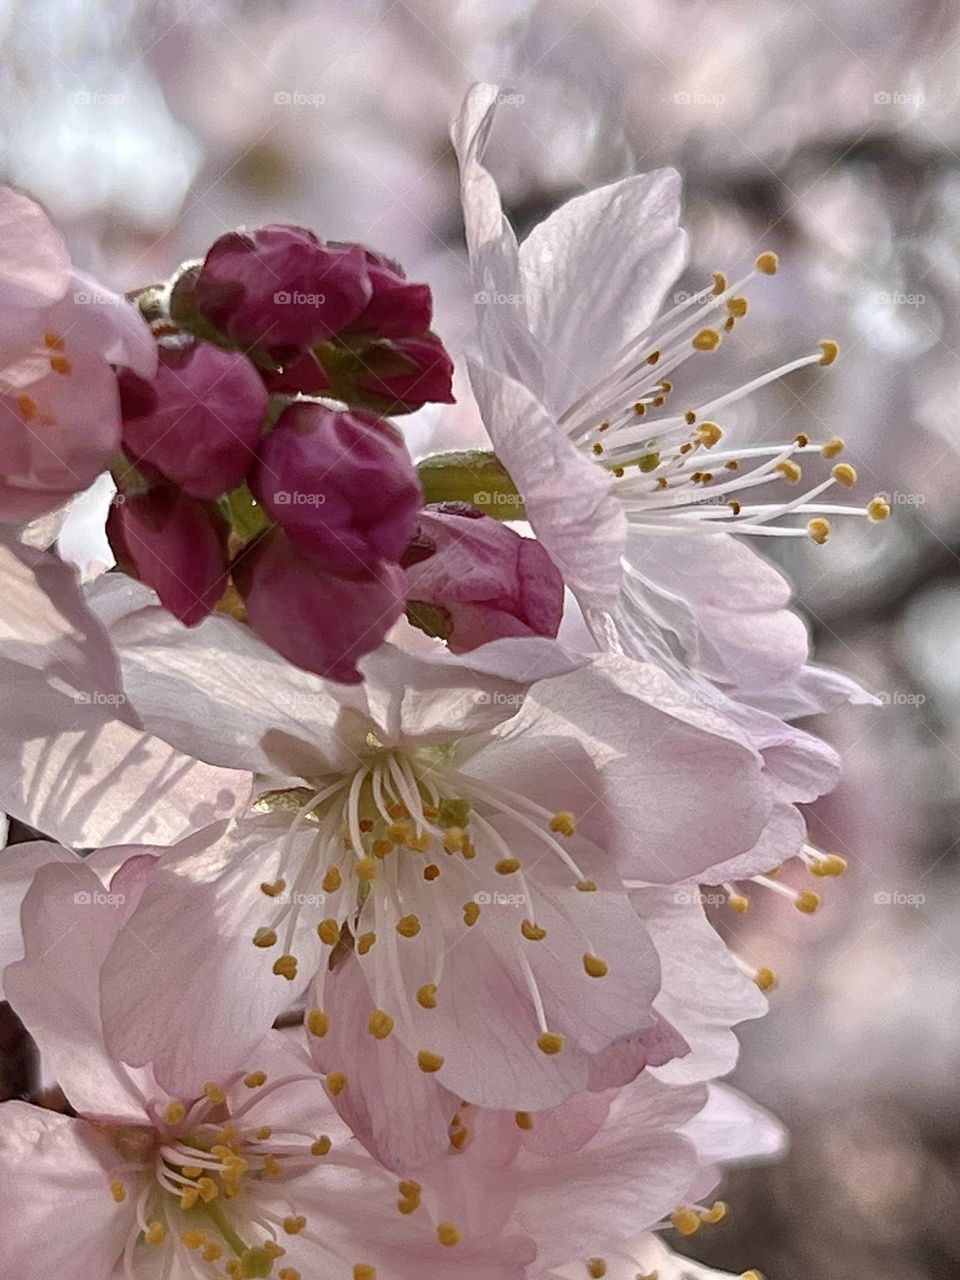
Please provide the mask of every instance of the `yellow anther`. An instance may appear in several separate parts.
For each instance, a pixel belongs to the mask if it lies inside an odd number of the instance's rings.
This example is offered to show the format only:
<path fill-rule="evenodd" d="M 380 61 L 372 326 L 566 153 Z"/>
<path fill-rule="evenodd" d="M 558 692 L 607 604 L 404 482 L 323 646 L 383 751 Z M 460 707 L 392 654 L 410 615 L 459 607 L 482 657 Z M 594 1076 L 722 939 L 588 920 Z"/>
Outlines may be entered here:
<path fill-rule="evenodd" d="M 832 477 L 841 484 L 847 487 L 852 487 L 856 482 L 858 477 L 855 468 L 851 465 L 847 463 L 838 463 L 832 469 Z"/>
<path fill-rule="evenodd" d="M 262 1071 L 255 1071 L 245 1076 L 243 1082 L 246 1088 L 255 1089 L 261 1087 L 267 1082 L 267 1075 Z"/>
<path fill-rule="evenodd" d="M 682 1235 L 687 1237 L 695 1234 L 701 1227 L 701 1220 L 697 1212 L 687 1207 L 679 1207 L 671 1216 L 671 1222 L 674 1228 Z"/>
<path fill-rule="evenodd" d="M 811 865 L 810 869 L 813 874 L 820 877 L 833 877 L 843 875 L 847 868 L 847 861 L 842 856 L 835 854 L 827 854 L 820 858 Z"/>
<path fill-rule="evenodd" d="M 576 882 L 576 889 L 581 892 L 595 892 L 597 889 L 597 883 L 591 879 L 582 879 Z"/>
<path fill-rule="evenodd" d="M 188 1229 L 182 1233 L 180 1238 L 182 1242 L 188 1249 L 195 1250 L 201 1249 L 207 1243 L 205 1233 L 198 1229 Z"/>
<path fill-rule="evenodd" d="M 387 808 L 387 813 L 390 818 L 396 820 L 410 818 L 410 813 L 406 805 L 400 801 L 394 801 Z"/>
<path fill-rule="evenodd" d="M 879 496 L 875 496 L 867 505 L 867 513 L 868 517 L 871 522 L 881 522 L 889 518 L 891 514 L 891 508 L 885 499 Z"/>
<path fill-rule="evenodd" d="M 524 938 L 530 941 L 538 941 L 543 940 L 546 936 L 546 930 L 539 926 L 532 921 L 525 919 L 521 924 L 521 932 Z"/>
<path fill-rule="evenodd" d="M 592 452 L 597 456 L 601 456 L 604 452 L 604 446 L 599 442 L 595 442 L 592 446 Z"/>
<path fill-rule="evenodd" d="M 345 1073 L 338 1071 L 328 1073 L 326 1081 L 329 1092 L 334 1096 L 338 1096 L 346 1087 L 348 1082 Z"/>
<path fill-rule="evenodd" d="M 329 1029 L 329 1016 L 322 1010 L 318 1008 L 314 1008 L 308 1012 L 306 1019 L 306 1025 L 310 1034 L 316 1037 L 321 1038 L 325 1036 Z"/>
<path fill-rule="evenodd" d="M 529 1131 L 533 1129 L 534 1123 L 530 1113 L 525 1111 L 517 1111 L 515 1114 L 515 1122 L 518 1128 L 525 1131 Z"/>
<path fill-rule="evenodd" d="M 418 1065 L 421 1071 L 425 1073 L 435 1073 L 441 1069 L 445 1060 L 443 1056 L 427 1050 L 419 1050 L 417 1057 Z"/>
<path fill-rule="evenodd" d="M 463 909 L 463 915 L 464 923 L 468 926 L 475 924 L 480 915 L 480 905 L 472 901 L 464 904 Z"/>
<path fill-rule="evenodd" d="M 684 415 L 685 422 L 689 425 L 693 425 L 696 421 L 697 414 L 691 410 L 687 410 Z"/>
<path fill-rule="evenodd" d="M 364 1264 L 355 1264 L 353 1268 L 353 1280 L 377 1280 L 377 1270 L 372 1266 Z"/>
<path fill-rule="evenodd" d="M 827 366 L 831 365 L 836 359 L 839 353 L 839 345 L 836 341 L 827 339 L 828 340 L 822 340 L 818 343 L 823 353 L 819 361 L 820 365 Z"/>
<path fill-rule="evenodd" d="M 224 1091 L 220 1085 L 211 1082 L 204 1085 L 203 1092 L 210 1101 L 215 1105 L 223 1105 L 226 1099 Z"/>
<path fill-rule="evenodd" d="M 731 316 L 737 319 L 743 318 L 747 314 L 749 305 L 747 297 L 738 296 L 730 298 L 727 302 L 727 306 Z"/>
<path fill-rule="evenodd" d="M 190 1179 L 197 1179 L 201 1177 L 203 1173 L 203 1169 L 201 1166 L 185 1165 L 181 1167 L 181 1172 L 184 1177 Z"/>
<path fill-rule="evenodd" d="M 773 275 L 777 272 L 779 265 L 779 259 L 777 254 L 772 251 L 764 251 L 755 259 L 755 266 L 757 270 L 764 274 Z"/>
<path fill-rule="evenodd" d="M 219 1189 L 216 1183 L 209 1177 L 201 1177 L 197 1184 L 197 1189 L 201 1200 L 206 1204 L 213 1202 L 219 1196 Z"/>
<path fill-rule="evenodd" d="M 806 433 L 800 432 L 795 437 L 795 442 L 799 447 L 804 448 L 810 444 L 809 437 Z"/>
<path fill-rule="evenodd" d="M 360 955 L 366 955 L 370 950 L 376 941 L 376 933 L 371 931 L 360 934 L 356 941 L 356 946 L 357 950 Z"/>
<path fill-rule="evenodd" d="M 764 1280 L 763 1276 L 758 1270 L 753 1269 L 741 1274 L 740 1280 Z"/>
<path fill-rule="evenodd" d="M 253 940 L 255 946 L 266 949 L 274 946 L 277 942 L 277 934 L 273 929 L 265 927 L 260 927 L 255 934 Z"/>
<path fill-rule="evenodd" d="M 401 1180 L 398 1187 L 400 1194 L 406 1199 L 419 1201 L 422 1193 L 422 1186 L 418 1182 L 411 1180 Z"/>
<path fill-rule="evenodd" d="M 327 893 L 333 893 L 340 889 L 342 882 L 341 873 L 337 867 L 331 866 L 326 871 L 323 878 L 322 883 L 323 890 Z"/>
<path fill-rule="evenodd" d="M 647 358 L 647 363 L 653 365 L 659 362 L 662 353 L 658 350 L 654 350 Z"/>
<path fill-rule="evenodd" d="M 469 1137 L 469 1131 L 465 1128 L 452 1133 L 450 1138 L 451 1146 L 457 1151 L 462 1151 L 465 1147 Z"/>
<path fill-rule="evenodd" d="M 607 1265 L 604 1259 L 598 1257 L 587 1260 L 587 1273 L 591 1280 L 602 1280 L 607 1274 Z"/>
<path fill-rule="evenodd" d="M 411 823 L 404 821 L 397 821 L 390 824 L 387 828 L 387 834 L 391 841 L 397 844 L 406 845 L 414 838 L 414 829 Z"/>
<path fill-rule="evenodd" d="M 395 847 L 393 842 L 384 838 L 379 838 L 374 840 L 371 846 L 372 853 L 376 858 L 381 860 L 391 853 Z"/>
<path fill-rule="evenodd" d="M 72 370 L 72 365 L 70 361 L 66 356 L 60 355 L 54 355 L 49 358 L 50 368 L 55 372 L 65 375 L 70 374 Z"/>
<path fill-rule="evenodd" d="M 423 871 L 423 876 L 424 880 L 431 882 L 438 878 L 441 874 L 441 870 L 439 866 L 431 863 L 426 866 Z"/>
<path fill-rule="evenodd" d="M 394 1019 L 383 1010 L 377 1009 L 370 1014 L 367 1025 L 369 1034 L 382 1041 L 389 1036 L 394 1026 Z"/>
<path fill-rule="evenodd" d="M 149 1223 L 144 1233 L 144 1240 L 146 1244 L 156 1246 L 164 1243 L 167 1233 L 166 1227 L 161 1223 L 154 1220 Z"/>
<path fill-rule="evenodd" d="M 282 977 L 289 981 L 294 981 L 297 975 L 298 964 L 296 958 L 290 954 L 285 954 L 280 957 L 274 962 L 273 969 L 274 975 Z"/>
<path fill-rule="evenodd" d="M 316 1157 L 326 1156 L 332 1148 L 332 1141 L 327 1135 L 321 1135 L 311 1146 L 310 1150 L 312 1155 Z"/>
<path fill-rule="evenodd" d="M 187 1187 L 182 1189 L 180 1200 L 180 1207 L 185 1210 L 191 1209 L 195 1206 L 199 1199 L 199 1191 L 193 1187 Z"/>
<path fill-rule="evenodd" d="M 268 1141 L 271 1137 L 273 1132 L 272 1127 L 268 1126 L 262 1126 L 255 1131 L 255 1138 L 259 1141 Z"/>
<path fill-rule="evenodd" d="M 718 296 L 727 290 L 728 284 L 728 279 L 725 273 L 721 271 L 713 271 L 713 293 Z"/>
<path fill-rule="evenodd" d="M 703 1223 L 709 1225 L 716 1225 L 725 1219 L 728 1213 L 728 1207 L 723 1201 L 716 1201 L 709 1210 L 704 1210 L 700 1212 L 700 1218 Z"/>
<path fill-rule="evenodd" d="M 298 1234 L 306 1228 L 307 1224 L 306 1216 L 298 1215 L 296 1216 L 288 1216 L 283 1221 L 283 1229 L 287 1234 L 292 1235 Z"/>
<path fill-rule="evenodd" d="M 27 394 L 23 393 L 17 396 L 16 400 L 19 412 L 25 421 L 31 421 L 36 418 L 38 411 L 38 407 L 36 401 Z"/>
<path fill-rule="evenodd" d="M 181 1124 L 186 1117 L 187 1109 L 183 1102 L 176 1100 L 172 1100 L 167 1106 L 164 1113 L 165 1121 L 168 1125 L 175 1126 Z"/>
<path fill-rule="evenodd" d="M 396 928 L 397 933 L 406 938 L 412 938 L 417 936 L 421 929 L 421 924 L 417 914 L 410 914 L 402 917 L 397 923 Z"/>
<path fill-rule="evenodd" d="M 831 527 L 830 523 L 826 518 L 820 517 L 815 517 L 808 521 L 807 528 L 808 534 L 815 543 L 819 545 L 824 545 L 827 541 L 831 532 Z"/>
<path fill-rule="evenodd" d="M 297 1269 L 289 1267 L 283 1267 L 278 1273 L 278 1280 L 302 1280 L 301 1272 Z"/>
<path fill-rule="evenodd" d="M 774 470 L 785 477 L 789 483 L 795 484 L 802 478 L 802 470 L 800 466 L 791 460 L 783 460 L 774 467 Z"/>
<path fill-rule="evenodd" d="M 541 1051 L 548 1056 L 552 1056 L 560 1053 L 564 1046 L 564 1036 L 555 1033 L 545 1032 L 538 1037 L 537 1044 Z"/>
<path fill-rule="evenodd" d="M 440 1244 L 446 1247 L 450 1247 L 459 1243 L 462 1238 L 458 1229 L 453 1223 L 447 1222 L 441 1222 L 436 1229 L 437 1238 Z"/>
<path fill-rule="evenodd" d="M 606 976 L 608 972 L 608 963 L 596 956 L 586 952 L 583 956 L 583 967 L 588 976 L 595 978 L 600 978 Z"/>
<path fill-rule="evenodd" d="M 284 1171 L 282 1165 L 273 1155 L 268 1154 L 263 1157 L 263 1162 L 262 1169 L 268 1176 L 279 1179 L 284 1177 Z"/>
<path fill-rule="evenodd" d="M 576 827 L 574 814 L 568 811 L 561 811 L 554 814 L 549 823 L 550 830 L 555 833 L 570 837 L 575 834 Z"/>
<path fill-rule="evenodd" d="M 317 932 L 320 939 L 323 943 L 331 947 L 336 945 L 340 938 L 340 927 L 337 921 L 331 917 L 322 921 L 317 927 Z"/>
<path fill-rule="evenodd" d="M 832 459 L 840 454 L 845 447 L 845 443 L 841 437 L 834 437 L 821 446 L 821 455 L 828 460 Z"/>
<path fill-rule="evenodd" d="M 356 867 L 356 873 L 359 879 L 363 881 L 372 881 L 376 875 L 376 861 L 371 857 L 364 857 L 357 862 Z"/>
<path fill-rule="evenodd" d="M 286 881 L 281 878 L 273 882 L 263 882 L 260 887 L 262 893 L 269 897 L 274 898 L 280 895 L 286 889 Z"/>
<path fill-rule="evenodd" d="M 708 448 L 714 447 L 723 437 L 723 429 L 715 422 L 708 421 L 700 424 L 697 430 L 697 436 L 698 442 Z"/>
<path fill-rule="evenodd" d="M 464 839 L 464 833 L 462 829 L 454 826 L 447 829 L 444 835 L 443 842 L 443 846 L 446 852 L 451 855 L 462 850 Z"/>
<path fill-rule="evenodd" d="M 471 839 L 467 836 L 464 837 L 464 843 L 462 851 L 462 855 L 465 860 L 470 860 L 476 857 L 476 849 Z"/>
<path fill-rule="evenodd" d="M 767 967 L 761 967 L 755 973 L 753 979 L 754 982 L 761 991 L 768 991 L 775 987 L 777 983 L 777 977 L 774 971 Z"/>
<path fill-rule="evenodd" d="M 820 898 L 818 894 L 811 890 L 805 890 L 799 892 L 794 904 L 796 909 L 806 914 L 811 914 L 817 911 L 820 905 Z"/>
<path fill-rule="evenodd" d="M 737 914 L 744 915 L 748 912 L 750 904 L 748 896 L 737 893 L 733 893 L 728 895 L 728 904 Z"/>
<path fill-rule="evenodd" d="M 721 339 L 721 334 L 715 328 L 705 328 L 697 333 L 692 340 L 692 345 L 695 350 L 702 351 L 713 351 L 720 345 Z"/>
<path fill-rule="evenodd" d="M 221 1245 L 213 1241 L 209 1241 L 204 1247 L 202 1253 L 202 1257 L 205 1262 L 212 1263 L 218 1261 L 223 1255 L 224 1250 Z"/>
<path fill-rule="evenodd" d="M 511 857 L 501 859 L 496 863 L 494 868 L 497 873 L 504 876 L 513 874 L 520 870 L 521 864 L 519 859 L 515 857 Z"/>
<path fill-rule="evenodd" d="M 44 334 L 44 345 L 49 349 L 60 351 L 65 350 L 65 338 L 57 332 L 49 331 Z"/>
<path fill-rule="evenodd" d="M 419 988 L 416 994 L 417 1002 L 425 1009 L 432 1009 L 436 1007 L 437 1003 L 437 985 L 430 983 L 424 985 Z"/>
<path fill-rule="evenodd" d="M 125 1185 L 121 1179 L 117 1178 L 110 1181 L 110 1190 L 113 1200 L 117 1203 L 123 1203 L 127 1197 L 127 1190 Z"/>

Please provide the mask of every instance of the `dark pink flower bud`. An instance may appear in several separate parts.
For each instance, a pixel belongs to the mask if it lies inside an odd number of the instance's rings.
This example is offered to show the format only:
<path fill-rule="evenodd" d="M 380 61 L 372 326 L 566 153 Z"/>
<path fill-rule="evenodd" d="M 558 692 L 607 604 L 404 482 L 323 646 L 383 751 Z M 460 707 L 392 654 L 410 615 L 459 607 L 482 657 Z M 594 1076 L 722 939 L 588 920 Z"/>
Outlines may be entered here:
<path fill-rule="evenodd" d="M 364 248 L 359 245 L 326 244 L 305 228 L 277 223 L 250 232 L 231 232 L 218 239 L 209 251 L 194 284 L 194 300 L 201 315 L 244 349 L 257 348 L 276 354 L 279 360 L 310 348 L 339 332 L 363 311 L 372 295 Z"/>
<path fill-rule="evenodd" d="M 244 355 L 223 351 L 202 341 L 185 348 L 162 349 L 156 377 L 149 383 L 126 371 L 120 375 L 124 450 L 133 461 L 162 475 L 196 498 L 214 499 L 239 484 L 251 465 L 260 441 L 260 430 L 268 409 L 268 395 L 257 371 Z"/>
<path fill-rule="evenodd" d="M 239 557 L 234 565 L 233 579 L 245 605 L 248 621 L 255 632 L 288 660 L 323 677 L 345 683 L 359 683 L 362 677 L 355 664 L 359 658 L 378 647 L 402 612 L 406 577 L 398 566 L 382 563 L 360 576 L 342 578 L 296 548 L 280 529 L 273 529 Z"/>
<path fill-rule="evenodd" d="M 402 562 L 407 570 L 408 615 L 414 624 L 446 641 L 453 652 L 464 652 L 496 638 L 535 635 L 555 637 L 559 629 L 563 605 L 563 579 L 540 543 L 521 536 L 507 526 L 465 504 L 449 503 L 424 509 L 420 514 L 419 528 Z"/>
<path fill-rule="evenodd" d="M 227 585 L 227 525 L 212 507 L 170 488 L 158 487 L 142 495 L 118 499 L 108 516 L 107 532 L 120 566 L 157 592 L 163 606 L 186 625 L 195 625 L 208 616 L 223 595 Z"/>
<path fill-rule="evenodd" d="M 371 343 L 364 351 L 355 373 L 355 395 L 362 398 L 364 403 L 382 413 L 391 414 L 415 411 L 427 403 L 454 403 L 452 389 L 453 363 L 440 338 L 431 331 L 418 336 L 399 339 L 395 341 Z"/>
<path fill-rule="evenodd" d="M 366 250 L 366 261 L 373 294 L 364 311 L 341 330 L 341 335 L 363 335 L 372 337 L 397 339 L 422 335 L 429 329 L 432 321 L 432 298 L 429 286 L 408 281 L 399 265 L 382 255 Z"/>
<path fill-rule="evenodd" d="M 284 410 L 271 433 L 263 441 L 249 479 L 252 493 L 295 545 L 341 576 L 362 576 L 380 561 L 398 562 L 414 531 L 423 492 L 400 433 L 388 422 L 362 410 L 341 411 L 316 403 L 298 402 Z"/>
<path fill-rule="evenodd" d="M 278 370 L 263 370 L 261 374 L 264 384 L 270 392 L 277 394 L 297 394 L 316 395 L 330 392 L 332 382 L 315 354 L 311 351 L 297 357 Z"/>

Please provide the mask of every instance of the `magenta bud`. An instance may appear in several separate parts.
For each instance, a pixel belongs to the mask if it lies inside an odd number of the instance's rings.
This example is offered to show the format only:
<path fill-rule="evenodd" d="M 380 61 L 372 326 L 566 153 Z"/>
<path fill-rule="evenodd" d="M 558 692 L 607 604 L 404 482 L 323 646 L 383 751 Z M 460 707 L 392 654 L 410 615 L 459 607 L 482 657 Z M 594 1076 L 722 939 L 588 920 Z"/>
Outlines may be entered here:
<path fill-rule="evenodd" d="M 432 320 L 432 297 L 429 285 L 410 282 L 406 279 L 401 267 L 383 256 L 366 249 L 366 261 L 373 294 L 364 311 L 341 330 L 341 335 L 361 335 L 377 338 L 396 339 L 419 336 L 429 330 Z"/>
<path fill-rule="evenodd" d="M 159 368 L 150 383 L 127 371 L 120 374 L 123 449 L 134 462 L 165 477 L 196 498 L 214 499 L 240 483 L 253 461 L 260 439 L 260 430 L 268 409 L 268 395 L 256 370 L 244 356 L 222 350 L 202 341 L 185 348 L 161 349 Z"/>
<path fill-rule="evenodd" d="M 284 410 L 271 433 L 263 440 L 248 482 L 255 497 L 296 546 L 342 576 L 363 576 L 380 561 L 398 562 L 414 532 L 423 493 L 401 434 L 389 423 L 363 410 L 338 411 L 320 403 L 298 402 Z"/>
<path fill-rule="evenodd" d="M 211 247 L 194 283 L 194 298 L 199 313 L 243 349 L 257 348 L 275 354 L 281 361 L 328 339 L 361 314 L 373 294 L 364 249 L 359 245 L 326 244 L 308 230 L 294 225 L 274 224 L 251 231 L 232 232 L 219 238 Z"/>
<path fill-rule="evenodd" d="M 454 369 L 452 361 L 439 337 L 430 331 L 419 336 L 400 339 L 395 341 L 373 343 L 363 351 L 362 363 L 356 373 L 356 388 L 367 404 L 383 413 L 413 412 L 427 403 L 453 403 L 452 382 Z"/>
<path fill-rule="evenodd" d="M 209 615 L 223 595 L 227 585 L 227 525 L 213 508 L 171 488 L 159 487 L 141 495 L 128 497 L 119 495 L 108 516 L 107 533 L 121 567 L 155 590 L 165 608 L 186 625 L 195 625 Z"/>
<path fill-rule="evenodd" d="M 564 590 L 562 577 L 539 542 L 522 536 L 500 522 L 463 505 L 451 503 L 428 507 L 420 513 L 418 529 L 402 562 L 407 570 L 408 616 L 413 623 L 446 640 L 452 652 L 464 652 L 497 638 L 536 635 L 556 637 L 561 622 Z"/>
<path fill-rule="evenodd" d="M 378 647 L 403 610 L 405 576 L 399 567 L 382 563 L 361 576 L 343 577 L 329 571 L 315 559 L 297 549 L 280 529 L 273 529 L 239 557 L 233 568 L 233 580 L 245 604 L 248 622 L 257 634 L 289 661 L 318 675 L 344 683 L 359 683 L 362 677 L 355 664 L 359 658 Z"/>

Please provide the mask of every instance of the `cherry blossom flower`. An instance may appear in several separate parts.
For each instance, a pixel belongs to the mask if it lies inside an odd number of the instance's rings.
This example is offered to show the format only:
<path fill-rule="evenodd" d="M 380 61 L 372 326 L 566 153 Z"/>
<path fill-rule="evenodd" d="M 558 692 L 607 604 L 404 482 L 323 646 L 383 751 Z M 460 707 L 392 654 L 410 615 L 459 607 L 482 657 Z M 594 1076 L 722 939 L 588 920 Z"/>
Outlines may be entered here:
<path fill-rule="evenodd" d="M 719 271 L 710 286 L 659 315 L 661 300 L 684 264 L 685 240 L 679 225 L 680 176 L 668 169 L 633 177 L 572 199 L 534 229 L 520 246 L 502 213 L 496 184 L 481 160 L 499 97 L 495 85 L 473 87 L 454 126 L 479 328 L 480 357 L 471 364 L 473 386 L 494 447 L 522 496 L 529 521 L 581 603 L 598 642 L 659 663 L 682 680 L 685 666 L 749 704 L 808 712 L 860 694 L 848 680 L 808 667 L 804 624 L 788 610 L 789 589 L 778 573 L 733 536 L 811 537 L 825 543 L 833 516 L 854 512 L 876 522 L 889 516 L 888 504 L 876 497 L 862 508 L 833 504 L 823 494 L 856 483 L 856 470 L 837 458 L 844 446 L 837 437 L 816 445 L 805 434 L 790 442 L 727 449 L 717 417 L 751 391 L 797 370 L 832 363 L 838 352 L 834 341 L 738 388 L 672 410 L 667 406 L 688 361 L 706 359 L 747 311 L 746 284 L 777 269 L 776 255 L 762 252 L 752 273 L 733 284 Z M 807 488 L 801 481 L 806 460 L 826 461 L 826 474 Z"/>
<path fill-rule="evenodd" d="M 152 729 L 200 758 L 243 763 L 265 777 L 254 811 L 234 822 L 210 827 L 170 850 L 104 970 L 105 1016 L 112 1050 L 134 1066 L 153 1061 L 159 1077 L 208 1079 L 210 1066 L 189 1030 L 201 1010 L 250 1042 L 310 986 L 307 1026 L 311 1039 L 369 1055 L 370 1077 L 353 1085 L 373 1097 L 391 1070 L 426 1079 L 441 1112 L 452 1095 L 486 1106 L 544 1109 L 587 1087 L 618 1041 L 637 1036 L 627 1054 L 633 1072 L 686 1049 L 651 1006 L 660 988 L 660 959 L 623 883 L 684 883 L 720 859 L 735 859 L 762 843 L 772 803 L 759 755 L 653 669 L 610 655 L 580 666 L 549 640 L 499 640 L 457 660 L 438 646 L 424 655 L 388 647 L 362 661 L 365 685 L 347 689 L 297 673 L 225 618 L 211 618 L 192 633 L 175 631 L 151 608 L 112 621 L 132 705 Z M 324 1061 L 331 1094 L 353 1068 L 345 1062 Z M 104 598 L 121 584 L 101 583 Z M 189 706 L 176 695 L 190 687 Z"/>
<path fill-rule="evenodd" d="M 440 1185 L 425 1196 L 419 1183 L 400 1182 L 352 1147 L 349 1134 L 330 1107 L 308 1062 L 281 1032 L 266 1035 L 246 1071 L 229 1070 L 196 1091 L 160 1089 L 150 1071 L 131 1071 L 106 1053 L 98 1005 L 98 971 L 119 928 L 155 871 L 154 857 L 132 855 L 105 884 L 91 866 L 53 864 L 39 870 L 22 912 L 26 957 L 6 969 L 7 990 L 76 1114 L 63 1116 L 22 1102 L 3 1102 L 0 1119 L 0 1187 L 6 1214 L 5 1257 L 24 1280 L 37 1280 L 54 1272 L 66 1278 L 161 1276 L 174 1280 L 269 1277 L 292 1280 L 318 1273 L 348 1280 L 373 1280 L 379 1273 L 405 1278 L 462 1276 L 466 1280 L 521 1280 L 534 1251 L 531 1240 L 508 1229 L 493 1233 L 446 1210 L 453 1200 Z"/>
<path fill-rule="evenodd" d="M 87 488 L 106 466 L 120 441 L 120 405 L 114 365 L 126 366 L 148 379 L 156 367 L 156 348 L 149 329 L 134 307 L 71 267 L 64 243 L 41 209 L 27 197 L 7 187 L 0 188 L 0 473 L 0 521 L 15 523 L 28 521 L 63 504 L 73 495 Z"/>

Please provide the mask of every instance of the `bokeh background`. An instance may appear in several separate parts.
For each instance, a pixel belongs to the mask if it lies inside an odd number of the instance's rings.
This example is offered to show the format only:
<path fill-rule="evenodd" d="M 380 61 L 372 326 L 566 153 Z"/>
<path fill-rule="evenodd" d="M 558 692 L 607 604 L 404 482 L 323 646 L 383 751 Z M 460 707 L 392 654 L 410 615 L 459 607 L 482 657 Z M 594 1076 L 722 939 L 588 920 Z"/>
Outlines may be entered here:
<path fill-rule="evenodd" d="M 740 953 L 780 973 L 769 1018 L 746 1028 L 739 1082 L 788 1121 L 794 1146 L 782 1165 L 729 1177 L 730 1220 L 682 1246 L 701 1259 L 737 1272 L 755 1266 L 773 1280 L 953 1280 L 960 1272 L 960 884 L 960 458 L 960 6 L 947 0 L 166 0 L 0 0 L 0 179 L 29 189 L 65 230 L 78 264 L 123 289 L 160 279 L 234 225 L 287 219 L 391 253 L 435 289 L 438 331 L 456 354 L 470 341 L 472 313 L 448 124 L 471 80 L 494 79 L 505 87 L 489 158 L 520 232 L 577 190 L 668 163 L 683 172 L 692 266 L 677 290 L 699 288 L 716 267 L 737 271 L 764 247 L 780 252 L 783 270 L 751 295 L 751 315 L 724 346 L 718 380 L 743 380 L 832 336 L 844 350 L 833 369 L 801 373 L 742 406 L 737 428 L 769 439 L 842 434 L 867 489 L 888 495 L 895 518 L 879 530 L 851 520 L 822 548 L 788 540 L 784 562 L 822 659 L 846 669 L 882 697 L 882 710 L 846 710 L 818 728 L 845 753 L 847 780 L 810 818 L 819 842 L 851 863 L 813 919 L 759 894 L 746 918 L 717 917 Z M 471 443 L 480 430 L 466 385 L 457 408 L 419 413 L 405 424 L 414 451 Z M 0 1067 L 6 1092 L 28 1087 L 15 1027 L 0 1029 Z"/>

